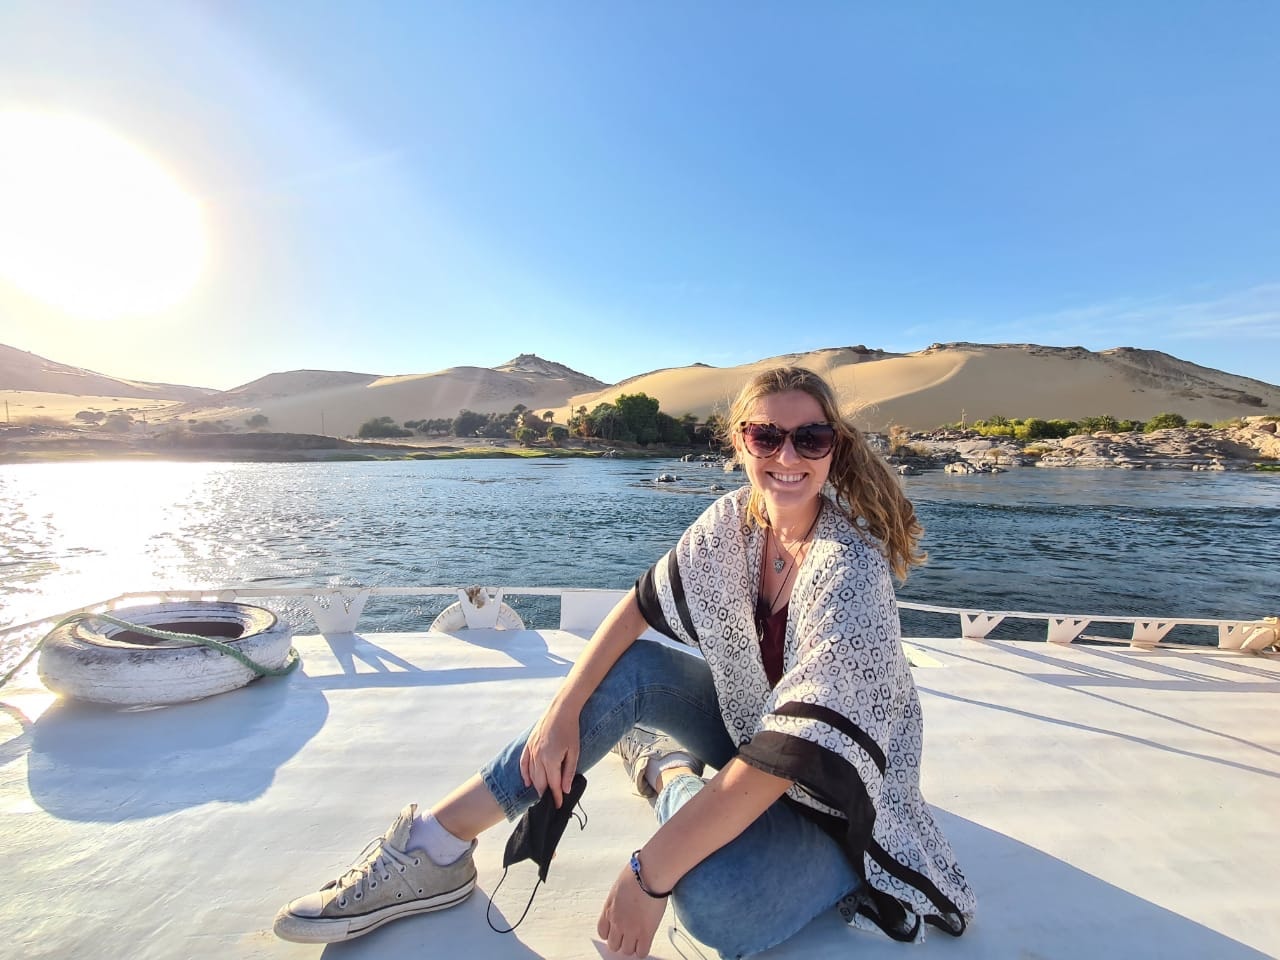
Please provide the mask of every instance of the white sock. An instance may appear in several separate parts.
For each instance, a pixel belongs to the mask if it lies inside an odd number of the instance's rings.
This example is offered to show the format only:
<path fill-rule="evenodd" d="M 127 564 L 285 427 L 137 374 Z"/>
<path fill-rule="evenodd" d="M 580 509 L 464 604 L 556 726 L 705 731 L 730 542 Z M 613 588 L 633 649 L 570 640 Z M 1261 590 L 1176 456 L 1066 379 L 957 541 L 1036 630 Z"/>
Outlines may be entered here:
<path fill-rule="evenodd" d="M 662 790 L 661 774 L 664 770 L 675 767 L 694 767 L 695 761 L 689 753 L 681 750 L 668 753 L 660 757 L 652 757 L 646 766 L 645 777 L 650 786 L 657 792 Z"/>
<path fill-rule="evenodd" d="M 456 861 L 471 848 L 471 842 L 459 839 L 443 827 L 436 819 L 431 811 L 414 816 L 408 841 L 410 849 L 422 849 L 437 865 L 446 866 Z"/>

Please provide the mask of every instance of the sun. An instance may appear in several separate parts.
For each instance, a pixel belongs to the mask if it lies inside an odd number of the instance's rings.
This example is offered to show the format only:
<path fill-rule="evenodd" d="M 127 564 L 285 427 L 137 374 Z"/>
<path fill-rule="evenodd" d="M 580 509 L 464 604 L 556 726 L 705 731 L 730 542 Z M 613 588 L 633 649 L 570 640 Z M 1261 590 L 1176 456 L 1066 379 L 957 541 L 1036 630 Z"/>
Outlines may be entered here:
<path fill-rule="evenodd" d="M 23 110 L 0 110 L 0 285 L 10 284 L 28 295 L 80 318 L 105 320 L 158 313 L 183 299 L 195 286 L 208 256 L 203 207 L 159 164 L 134 144 L 97 123 L 71 116 Z"/>

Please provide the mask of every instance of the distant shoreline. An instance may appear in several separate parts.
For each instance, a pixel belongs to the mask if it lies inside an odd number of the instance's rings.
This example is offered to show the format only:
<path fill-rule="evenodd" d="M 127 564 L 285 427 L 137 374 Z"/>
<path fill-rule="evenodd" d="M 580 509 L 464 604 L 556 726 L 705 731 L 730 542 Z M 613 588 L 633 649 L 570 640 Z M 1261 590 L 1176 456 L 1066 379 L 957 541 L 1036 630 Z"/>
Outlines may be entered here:
<path fill-rule="evenodd" d="M 190 434 L 176 440 L 171 436 L 112 436 L 80 429 L 0 428 L 0 465 L 76 462 L 228 462 L 251 463 L 367 462 L 475 459 L 626 459 L 641 460 L 722 459 L 717 452 L 685 447 L 643 447 L 592 440 L 572 440 L 569 446 L 522 445 L 514 440 L 446 437 L 423 441 L 352 440 L 309 434 L 271 433 Z M 880 450 L 892 469 L 903 475 L 937 471 L 953 474 L 995 473 L 1022 467 L 1087 469 L 1178 470 L 1218 472 L 1280 472 L 1280 440 L 1273 424 L 1260 423 L 1232 430 L 1171 429 L 1147 434 L 1134 433 L 1078 435 L 1060 440 L 1027 442 L 962 433 L 913 434 L 893 448 Z"/>
<path fill-rule="evenodd" d="M 306 434 L 272 433 L 190 434 L 175 442 L 172 438 L 104 435 L 78 429 L 27 428 L 0 428 L 0 464 L 118 461 L 145 462 L 359 462 L 471 459 L 678 459 L 692 452 L 687 448 L 645 448 L 581 441 L 565 447 L 525 446 L 509 439 L 449 438 L 408 443 L 355 440 Z"/>

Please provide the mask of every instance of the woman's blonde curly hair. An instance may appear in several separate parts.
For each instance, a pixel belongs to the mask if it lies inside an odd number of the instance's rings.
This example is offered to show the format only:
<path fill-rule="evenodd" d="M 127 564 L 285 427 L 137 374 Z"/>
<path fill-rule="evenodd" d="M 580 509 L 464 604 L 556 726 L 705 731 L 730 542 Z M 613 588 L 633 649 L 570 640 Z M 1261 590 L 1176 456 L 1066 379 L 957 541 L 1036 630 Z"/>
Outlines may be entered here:
<path fill-rule="evenodd" d="M 769 369 L 757 375 L 743 387 L 730 409 L 723 439 L 730 446 L 757 400 L 767 396 L 799 390 L 814 398 L 822 408 L 826 420 L 835 427 L 836 436 L 828 482 L 835 495 L 835 503 L 856 525 L 874 537 L 897 577 L 904 581 L 912 566 L 924 563 L 927 556 L 917 546 L 923 531 L 911 502 L 903 493 L 898 479 L 883 460 L 873 451 L 862 433 L 841 413 L 833 389 L 819 374 L 802 367 L 785 366 Z M 763 528 L 769 525 L 762 498 L 753 487 L 748 503 L 749 517 Z"/>

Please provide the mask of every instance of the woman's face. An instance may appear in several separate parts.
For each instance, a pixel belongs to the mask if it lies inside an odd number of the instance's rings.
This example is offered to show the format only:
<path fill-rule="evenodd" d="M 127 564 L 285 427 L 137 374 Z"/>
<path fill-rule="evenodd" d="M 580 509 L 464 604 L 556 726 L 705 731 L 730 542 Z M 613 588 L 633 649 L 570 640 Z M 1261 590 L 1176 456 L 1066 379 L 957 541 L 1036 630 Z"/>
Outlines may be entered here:
<path fill-rule="evenodd" d="M 762 494 L 771 524 L 785 523 L 789 516 L 806 517 L 827 480 L 832 461 L 831 453 L 817 460 L 807 459 L 797 453 L 792 439 L 789 435 L 775 454 L 766 458 L 755 457 L 746 449 L 740 429 L 734 424 L 734 445 L 752 486 Z M 801 390 L 769 395 L 757 400 L 748 413 L 746 421 L 752 423 L 771 423 L 788 432 L 802 425 L 827 422 L 821 406 L 816 399 Z"/>

